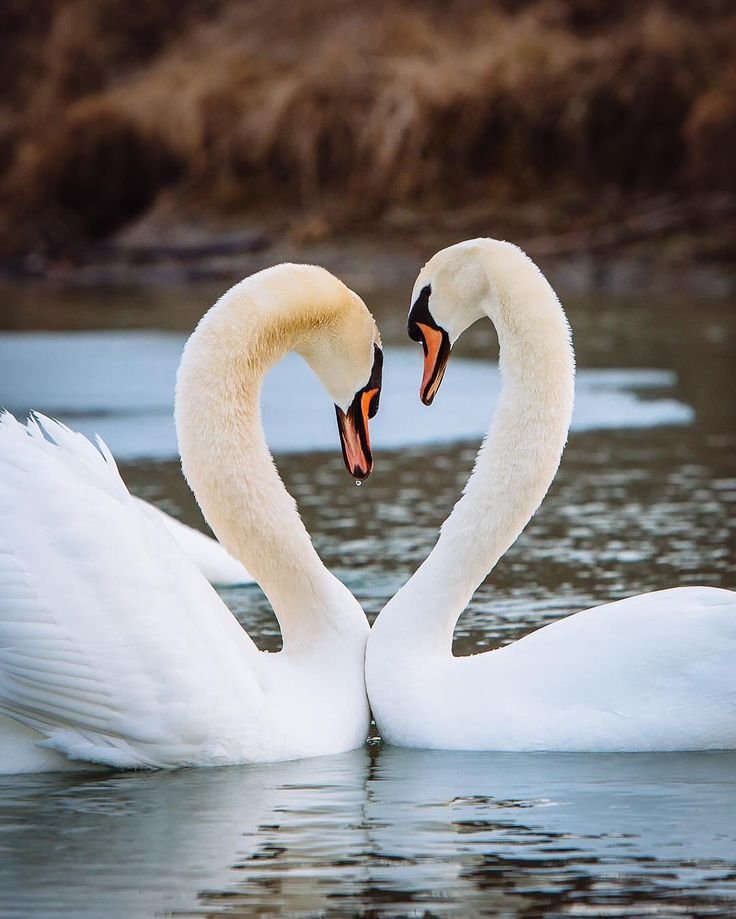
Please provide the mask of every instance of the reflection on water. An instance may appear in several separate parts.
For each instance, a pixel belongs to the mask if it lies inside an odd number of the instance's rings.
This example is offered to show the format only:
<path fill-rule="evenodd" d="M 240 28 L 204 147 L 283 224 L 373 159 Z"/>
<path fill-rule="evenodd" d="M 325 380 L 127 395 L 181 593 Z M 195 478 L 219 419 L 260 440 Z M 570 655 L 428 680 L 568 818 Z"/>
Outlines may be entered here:
<path fill-rule="evenodd" d="M 392 862 L 391 870 L 378 874 L 385 886 L 404 896 L 406 909 L 422 907 L 437 915 L 528 915 L 551 907 L 561 914 L 581 914 L 577 906 L 606 907 L 605 915 L 628 915 L 648 902 L 683 903 L 736 895 L 736 826 L 732 819 L 736 802 L 735 756 L 607 756 L 414 752 L 388 748 L 381 751 L 368 786 L 367 815 L 371 825 L 372 852 Z"/>
<path fill-rule="evenodd" d="M 0 780 L 0 916 L 277 915 L 312 916 L 733 916 L 736 912 L 736 754 L 634 755 L 470 754 L 392 750 L 377 744 L 345 756 L 272 766 L 122 775 L 15 777 Z M 692 583 L 735 586 L 736 449 L 732 372 L 736 347 L 731 304 L 608 300 L 569 303 L 582 369 L 652 367 L 663 373 L 655 389 L 631 391 L 636 400 L 667 399 L 695 409 L 695 418 L 684 426 L 584 430 L 572 435 L 557 479 L 541 511 L 473 599 L 456 632 L 456 650 L 461 653 L 501 645 L 566 612 L 646 590 Z M 373 477 L 358 491 L 345 473 L 338 450 L 282 455 L 278 464 L 326 563 L 350 586 L 372 617 L 427 554 L 472 465 L 477 442 L 381 450 Z M 122 472 L 133 490 L 193 523 L 201 521 L 175 461 L 124 464 Z M 125 324 L 183 332 L 211 298 L 195 291 L 162 298 L 142 291 Z M 277 626 L 258 588 L 225 590 L 222 595 L 261 647 L 278 648 Z M 388 346 L 402 346 L 405 292 L 373 304 Z M 492 331 L 479 323 L 463 341 L 460 356 L 485 357 L 494 350 Z M 101 327 L 121 320 L 84 304 L 70 314 L 78 328 Z M 488 415 L 493 387 L 469 387 L 464 396 Z M 437 426 L 456 409 L 439 401 L 421 422 Z M 16 310 L 14 326 L 38 325 L 29 307 L 29 322 Z"/>
<path fill-rule="evenodd" d="M 714 915 L 719 905 L 728 910 L 736 895 L 736 754 L 580 755 L 446 753 L 373 747 L 340 756 L 277 765 L 136 775 L 12 777 L 0 780 L 4 819 L 0 834 L 0 887 L 4 892 L 0 915 L 146 916 L 226 913 L 239 916 L 495 916 L 578 915 L 632 916 L 658 905 L 661 914 Z"/>
<path fill-rule="evenodd" d="M 59 775 L 0 778 L 0 794 L 5 819 L 0 830 L 0 889 L 3 893 L 0 915 L 103 916 L 125 919 L 189 909 L 211 900 L 213 907 L 241 885 L 242 868 L 279 855 L 288 845 L 297 861 L 349 854 L 365 848 L 364 840 L 351 839 L 351 826 L 361 824 L 369 759 L 366 748 L 348 754 L 300 762 L 239 768 L 77 776 L 72 780 Z M 306 890 L 293 904 L 303 909 L 309 899 Z M 267 883 L 261 897 L 269 896 Z M 315 895 L 315 905 L 325 898 Z"/>

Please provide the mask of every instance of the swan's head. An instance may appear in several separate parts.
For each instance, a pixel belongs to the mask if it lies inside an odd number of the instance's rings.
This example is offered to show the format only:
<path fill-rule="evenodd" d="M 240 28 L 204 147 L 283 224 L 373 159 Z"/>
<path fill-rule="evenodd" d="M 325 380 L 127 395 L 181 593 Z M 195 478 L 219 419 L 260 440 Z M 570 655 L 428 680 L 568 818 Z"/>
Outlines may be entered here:
<path fill-rule="evenodd" d="M 236 284 L 205 314 L 185 347 L 177 377 L 176 402 L 176 426 L 184 465 L 191 471 L 194 465 L 192 457 L 202 453 L 204 468 L 209 462 L 209 444 L 202 432 L 214 417 L 216 430 L 223 423 L 218 409 L 228 418 L 241 413 L 244 407 L 232 403 L 247 394 L 255 398 L 249 409 L 257 405 L 261 377 L 289 351 L 296 351 L 306 360 L 335 404 L 340 438 L 345 464 L 351 475 L 360 480 L 370 475 L 373 463 L 367 422 L 378 410 L 382 378 L 383 356 L 378 328 L 361 298 L 325 269 L 316 266 L 285 263 L 265 269 Z"/>
<path fill-rule="evenodd" d="M 462 242 L 439 251 L 426 263 L 415 282 L 408 320 L 408 333 L 411 339 L 421 343 L 424 351 L 424 371 L 420 389 L 420 398 L 425 405 L 430 405 L 439 389 L 453 345 L 467 328 L 484 315 L 492 315 L 495 295 L 491 288 L 485 262 L 488 246 L 496 241 L 481 239 Z"/>
<path fill-rule="evenodd" d="M 310 366 L 334 402 L 343 457 L 348 472 L 359 481 L 364 479 L 372 472 L 373 462 L 369 432 L 369 420 L 378 412 L 382 380 L 383 354 L 379 332 L 374 320 L 359 296 L 330 276 L 332 281 L 340 285 L 343 293 L 325 307 L 323 321 L 317 322 L 296 349 Z"/>

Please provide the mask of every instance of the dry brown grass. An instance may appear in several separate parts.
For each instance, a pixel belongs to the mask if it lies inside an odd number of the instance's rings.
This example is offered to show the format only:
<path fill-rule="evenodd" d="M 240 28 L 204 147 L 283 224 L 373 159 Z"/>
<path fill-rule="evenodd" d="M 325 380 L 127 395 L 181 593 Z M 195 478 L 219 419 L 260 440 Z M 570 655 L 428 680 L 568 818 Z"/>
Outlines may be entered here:
<path fill-rule="evenodd" d="M 736 152 L 736 17 L 725 2 L 615 3 L 569 0 L 350 3 L 345 0 L 303 0 L 299 3 L 246 2 L 124 4 L 121 0 L 44 0 L 31 21 L 18 12 L 13 20 L 14 48 L 23 48 L 25 65 L 16 56 L 0 65 L 0 75 L 12 69 L 11 91 L 0 115 L 0 166 L 7 223 L 3 242 L 20 249 L 102 237 L 148 209 L 166 186 L 173 201 L 219 211 L 264 215 L 275 210 L 317 216 L 327 229 L 404 214 L 420 219 L 479 201 L 575 201 L 592 208 L 605 200 L 676 190 L 734 191 Z"/>

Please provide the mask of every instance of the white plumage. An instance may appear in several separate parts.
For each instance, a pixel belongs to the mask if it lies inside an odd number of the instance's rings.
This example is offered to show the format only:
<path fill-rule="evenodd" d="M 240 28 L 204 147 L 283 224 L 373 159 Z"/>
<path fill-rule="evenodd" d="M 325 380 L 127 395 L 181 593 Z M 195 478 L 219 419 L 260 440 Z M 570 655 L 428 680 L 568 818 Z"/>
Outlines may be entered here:
<path fill-rule="evenodd" d="M 115 766 L 173 765 L 191 756 L 216 762 L 232 757 L 239 736 L 251 730 L 263 706 L 263 694 L 252 671 L 259 651 L 196 568 L 182 554 L 166 529 L 149 518 L 126 490 L 112 457 L 100 441 L 100 451 L 83 437 L 42 416 L 23 426 L 6 412 L 0 422 L 0 709 L 43 735 L 44 745 L 72 757 Z M 0 734 L 0 769 L 7 772 L 10 753 Z"/>
<path fill-rule="evenodd" d="M 209 582 L 220 587 L 231 587 L 251 584 L 255 581 L 242 564 L 232 557 L 218 542 L 199 530 L 184 523 L 152 504 L 141 499 L 137 499 L 140 507 L 143 511 L 157 518 L 164 523 L 184 554 L 195 564 Z"/>
<path fill-rule="evenodd" d="M 475 320 L 488 316 L 497 328 L 504 388 L 473 473 L 429 557 L 379 615 L 368 642 L 365 677 L 373 712 L 382 737 L 391 744 L 418 747 L 476 750 L 638 751 L 736 749 L 736 592 L 706 587 L 686 587 L 640 595 L 572 615 L 543 628 L 502 649 L 467 657 L 452 656 L 453 628 L 479 584 L 516 539 L 541 502 L 556 473 L 568 431 L 573 403 L 574 359 L 567 321 L 556 295 L 537 267 L 515 245 L 483 239 L 458 244 L 436 254 L 418 275 L 412 303 L 428 303 L 429 316 L 423 314 L 423 335 L 433 337 L 437 354 L 443 329 L 451 345 Z M 436 379 L 431 364 L 425 368 L 425 381 Z"/>
<path fill-rule="evenodd" d="M 0 419 L 0 715 L 0 772 L 58 768 L 72 760 L 118 767 L 205 765 L 286 759 L 343 751 L 361 745 L 367 733 L 368 711 L 362 670 L 368 623 L 355 599 L 321 564 L 263 443 L 258 409 L 259 381 L 267 366 L 310 335 L 324 339 L 331 379 L 343 368 L 345 388 L 360 389 L 369 377 L 377 331 L 361 300 L 325 271 L 304 266 L 278 266 L 244 281 L 218 302 L 189 341 L 180 378 L 182 388 L 233 393 L 209 413 L 205 424 L 223 428 L 219 442 L 207 435 L 196 405 L 176 407 L 193 434 L 182 448 L 209 476 L 231 488 L 228 507 L 204 500 L 204 510 L 215 530 L 236 552 L 249 552 L 266 592 L 275 596 L 286 646 L 280 654 L 261 653 L 159 518 L 129 494 L 107 449 L 40 415 L 23 425 L 6 412 Z M 248 504 L 250 532 L 238 533 L 237 504 Z M 264 521 L 263 512 L 280 501 L 291 514 Z M 300 337 L 283 321 L 294 316 Z M 330 359 L 336 346 L 344 363 Z M 264 533 L 263 545 L 249 533 Z"/>

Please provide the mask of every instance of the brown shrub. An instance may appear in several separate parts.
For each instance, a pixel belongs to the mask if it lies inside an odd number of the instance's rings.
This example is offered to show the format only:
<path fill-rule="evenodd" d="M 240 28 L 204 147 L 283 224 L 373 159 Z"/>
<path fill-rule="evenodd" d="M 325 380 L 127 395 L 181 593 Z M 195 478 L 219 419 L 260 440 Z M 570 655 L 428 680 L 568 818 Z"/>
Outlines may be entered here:
<path fill-rule="evenodd" d="M 70 0 L 53 4 L 39 54 L 44 74 L 21 119 L 13 154 L 6 154 L 10 211 L 26 210 L 40 228 L 45 207 L 73 236 L 94 238 L 113 231 L 149 206 L 163 185 L 177 182 L 178 198 L 219 210 L 285 208 L 322 214 L 327 223 L 379 218 L 399 205 L 425 215 L 480 200 L 536 198 L 552 205 L 563 189 L 573 188 L 588 196 L 649 194 L 671 189 L 733 189 L 734 125 L 735 19 L 722 2 L 598 4 L 583 0 L 528 0 L 524 3 L 459 0 L 450 4 L 413 0 L 356 5 L 343 0 L 310 0 L 297 4 L 214 2 L 203 8 L 161 0 L 133 9 L 119 0 Z"/>
<path fill-rule="evenodd" d="M 51 210 L 67 216 L 67 230 L 91 238 L 105 236 L 141 213 L 151 204 L 160 188 L 174 180 L 179 170 L 176 159 L 158 137 L 148 135 L 122 112 L 108 109 L 92 100 L 72 109 L 58 135 L 54 137 L 39 167 L 44 170 L 38 181 L 43 199 L 47 201 Z"/>
<path fill-rule="evenodd" d="M 719 81 L 707 92 L 698 98 L 691 111 L 685 125 L 685 138 L 688 148 L 689 177 L 694 184 L 699 187 L 736 193 L 736 65 L 725 71 Z"/>

